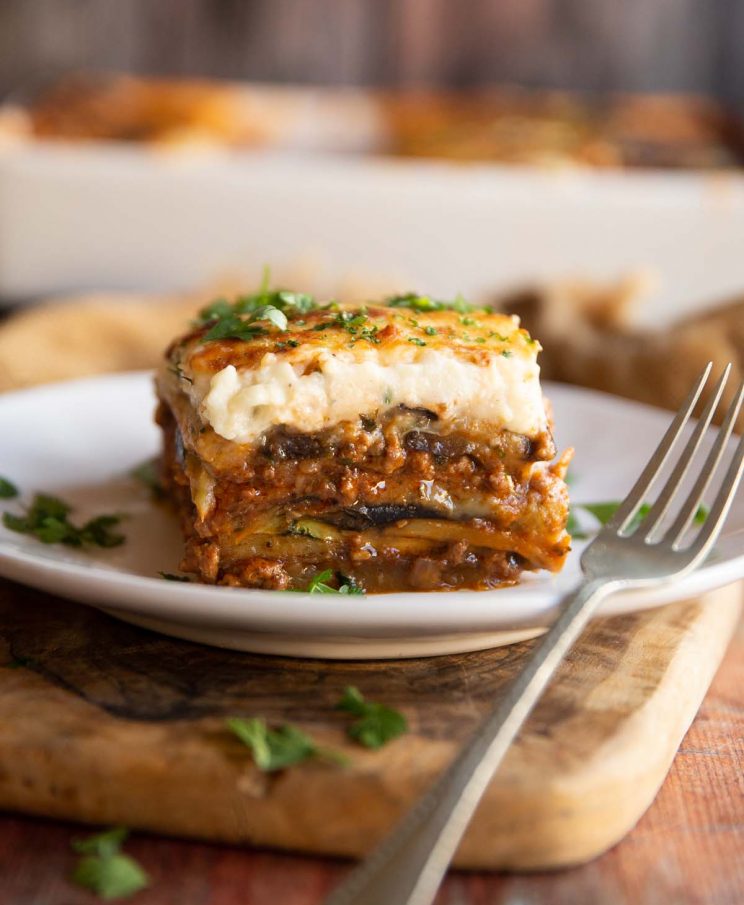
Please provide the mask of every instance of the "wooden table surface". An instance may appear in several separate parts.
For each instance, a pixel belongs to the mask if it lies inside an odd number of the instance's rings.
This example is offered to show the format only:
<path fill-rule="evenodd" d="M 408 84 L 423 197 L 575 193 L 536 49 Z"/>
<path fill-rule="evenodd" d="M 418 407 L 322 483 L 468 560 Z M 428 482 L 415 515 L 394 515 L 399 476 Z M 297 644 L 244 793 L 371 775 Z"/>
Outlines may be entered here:
<path fill-rule="evenodd" d="M 744 629 L 740 629 L 655 803 L 628 837 L 611 851 L 583 867 L 544 874 L 451 874 L 437 901 L 437 905 L 590 905 L 700 905 L 740 905 L 744 900 Z M 131 900 L 136 905 L 317 905 L 348 868 L 340 862 L 139 836 L 132 837 L 126 849 L 147 868 L 153 880 L 151 888 Z M 69 825 L 9 815 L 0 817 L 0 905 L 85 905 L 96 898 L 70 885 L 66 879 L 75 861 L 68 844 L 82 829 Z"/>

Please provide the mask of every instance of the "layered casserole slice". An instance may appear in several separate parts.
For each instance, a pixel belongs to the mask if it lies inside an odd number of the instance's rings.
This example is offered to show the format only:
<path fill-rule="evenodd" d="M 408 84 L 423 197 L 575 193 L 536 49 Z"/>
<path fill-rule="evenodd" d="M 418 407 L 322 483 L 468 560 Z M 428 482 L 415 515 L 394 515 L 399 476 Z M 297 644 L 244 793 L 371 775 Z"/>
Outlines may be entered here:
<path fill-rule="evenodd" d="M 318 303 L 304 294 L 264 291 L 229 303 L 221 299 L 203 311 L 195 329 L 171 345 L 157 379 L 166 486 L 179 512 L 187 547 L 183 567 L 208 583 L 277 589 L 303 589 L 320 573 L 332 573 L 331 586 L 379 592 L 410 589 L 488 588 L 515 581 L 524 569 L 560 569 L 571 544 L 566 528 L 569 501 L 563 479 L 569 455 L 557 459 L 539 383 L 538 344 L 510 317 L 457 302 L 448 304 L 412 294 L 361 307 Z"/>

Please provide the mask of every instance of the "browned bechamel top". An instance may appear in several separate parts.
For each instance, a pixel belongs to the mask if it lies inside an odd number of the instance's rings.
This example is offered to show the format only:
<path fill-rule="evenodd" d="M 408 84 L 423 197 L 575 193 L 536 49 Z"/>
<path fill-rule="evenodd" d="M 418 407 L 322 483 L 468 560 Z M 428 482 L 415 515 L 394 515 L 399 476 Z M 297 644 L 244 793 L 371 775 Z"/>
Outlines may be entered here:
<path fill-rule="evenodd" d="M 520 327 L 517 319 L 485 309 L 462 313 L 453 310 L 421 311 L 379 305 L 351 306 L 332 303 L 301 314 L 287 312 L 287 328 L 281 331 L 268 321 L 256 321 L 256 334 L 240 338 L 230 337 L 205 342 L 214 323 L 210 321 L 194 329 L 171 347 L 170 358 L 177 357 L 183 368 L 198 374 L 214 374 L 230 364 L 240 371 L 256 368 L 268 352 L 292 361 L 308 354 L 308 350 L 322 349 L 332 353 L 344 350 L 360 353 L 374 349 L 383 356 L 399 353 L 401 349 L 450 349 L 464 360 L 483 365 L 495 354 L 511 357 L 520 355 L 534 357 L 540 346 Z M 240 321 L 247 326 L 251 315 L 238 314 Z"/>

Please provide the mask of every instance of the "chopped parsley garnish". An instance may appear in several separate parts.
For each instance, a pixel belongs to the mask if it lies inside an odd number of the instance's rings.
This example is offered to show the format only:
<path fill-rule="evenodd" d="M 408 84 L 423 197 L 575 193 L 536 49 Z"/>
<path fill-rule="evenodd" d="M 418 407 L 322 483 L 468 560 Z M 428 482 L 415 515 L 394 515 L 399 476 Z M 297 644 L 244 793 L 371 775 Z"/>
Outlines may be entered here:
<path fill-rule="evenodd" d="M 415 337 L 409 337 L 407 341 L 419 347 L 423 347 L 427 345 L 425 341 L 419 338 Z"/>
<path fill-rule="evenodd" d="M 197 324 L 205 324 L 211 321 L 219 321 L 234 315 L 248 315 L 253 317 L 264 308 L 274 308 L 286 315 L 303 314 L 318 308 L 319 305 L 312 295 L 285 290 L 270 290 L 263 288 L 253 295 L 239 296 L 235 301 L 231 302 L 223 298 L 219 298 L 201 310 L 198 317 Z"/>
<path fill-rule="evenodd" d="M 227 299 L 219 298 L 200 310 L 198 318 L 200 323 L 206 323 L 213 320 L 218 320 L 232 315 L 235 311 L 234 303 L 229 302 Z"/>
<path fill-rule="evenodd" d="M 374 344 L 379 344 L 380 340 L 378 336 L 379 327 L 369 320 L 366 309 L 362 307 L 360 311 L 346 310 L 339 310 L 332 319 L 315 325 L 312 330 L 321 331 L 334 327 L 340 327 L 352 336 L 352 342 L 364 340 Z"/>
<path fill-rule="evenodd" d="M 326 583 L 334 578 L 333 571 L 329 569 L 319 573 L 311 579 L 306 590 L 309 593 L 337 593 L 336 589 Z"/>
<path fill-rule="evenodd" d="M 328 319 L 314 325 L 312 329 L 318 332 L 338 326 L 350 334 L 352 344 L 362 340 L 378 345 L 380 328 L 369 319 L 366 308 L 355 310 L 344 310 L 334 301 L 321 306 L 311 295 L 283 290 L 268 290 L 266 276 L 261 288 L 256 294 L 241 296 L 232 302 L 224 298 L 218 298 L 200 311 L 196 325 L 209 327 L 203 337 L 204 342 L 226 339 L 248 340 L 267 334 L 267 324 L 280 331 L 286 331 L 290 319 L 297 326 L 304 325 L 305 321 L 295 316 L 316 310 L 333 313 Z M 488 307 L 472 305 L 459 296 L 452 300 L 440 300 L 413 292 L 388 298 L 385 303 L 389 307 L 422 312 L 454 311 L 462 315 L 478 311 L 489 312 Z M 433 326 L 421 326 L 415 318 L 406 318 L 411 325 L 430 336 L 436 335 L 439 331 Z M 298 345 L 295 339 L 277 343 L 277 350 Z M 464 316 L 460 320 L 466 326 L 478 324 L 473 318 Z M 173 370 L 181 379 L 187 379 L 176 365 Z M 426 345 L 423 341 L 410 340 L 413 344 Z"/>
<path fill-rule="evenodd" d="M 272 290 L 268 289 L 269 273 L 265 269 L 263 282 L 258 292 L 250 295 L 241 295 L 233 303 L 224 298 L 218 298 L 200 311 L 196 322 L 196 326 L 211 325 L 203 338 L 205 342 L 230 338 L 246 340 L 267 333 L 263 321 L 282 332 L 287 329 L 289 316 L 306 313 L 320 307 L 312 295 L 286 290 Z"/>
<path fill-rule="evenodd" d="M 19 494 L 19 490 L 12 482 L 5 478 L 0 477 L 0 499 L 9 499 L 17 497 Z"/>
<path fill-rule="evenodd" d="M 361 745 L 374 749 L 379 748 L 407 731 L 408 725 L 405 716 L 398 711 L 379 703 L 367 701 L 356 687 L 348 686 L 336 708 L 352 714 L 356 720 L 347 728 L 347 734 Z"/>
<path fill-rule="evenodd" d="M 591 535 L 583 529 L 576 515 L 575 509 L 580 509 L 592 515 L 600 526 L 604 526 L 613 516 L 621 504 L 619 500 L 593 503 L 575 503 L 569 515 L 567 526 L 567 530 L 574 539 L 586 539 Z M 650 512 L 651 504 L 643 502 L 633 520 L 630 527 L 635 527 Z M 701 505 L 696 512 L 693 520 L 696 525 L 704 523 L 709 511 L 706 506 Z"/>
<path fill-rule="evenodd" d="M 383 405 L 391 405 L 393 398 L 393 391 L 389 386 L 385 391 L 383 397 Z"/>
<path fill-rule="evenodd" d="M 367 323 L 368 317 L 366 309 L 362 308 L 357 314 L 352 310 L 339 311 L 336 315 L 336 323 L 352 332 Z"/>
<path fill-rule="evenodd" d="M 43 543 L 60 543 L 72 547 L 95 546 L 106 548 L 118 546 L 126 541 L 124 536 L 112 530 L 120 523 L 122 515 L 102 515 L 91 519 L 81 526 L 76 526 L 68 519 L 73 507 L 58 498 L 47 494 L 36 494 L 31 505 L 23 515 L 16 515 L 6 511 L 3 515 L 3 523 L 9 530 L 34 536 Z"/>
<path fill-rule="evenodd" d="M 408 293 L 397 296 L 391 297 L 386 300 L 386 306 L 396 308 L 406 308 L 417 311 L 424 312 L 451 310 L 464 314 L 483 309 L 467 302 L 459 295 L 452 301 L 437 300 L 430 297 L 413 293 Z"/>
<path fill-rule="evenodd" d="M 350 576 L 339 575 L 340 584 L 338 593 L 342 594 L 357 595 L 363 595 L 366 593 L 364 588 L 359 584 Z"/>
<path fill-rule="evenodd" d="M 314 576 L 309 582 L 306 588 L 298 588 L 293 590 L 303 593 L 358 595 L 364 595 L 365 589 L 355 582 L 353 578 L 335 574 L 333 570 L 327 569 Z M 338 582 L 338 589 L 332 586 L 327 582 L 335 580 Z"/>
<path fill-rule="evenodd" d="M 512 352 L 509 350 L 502 350 L 502 352 L 500 353 L 503 357 L 508 358 L 512 357 Z"/>
<path fill-rule="evenodd" d="M 283 332 L 287 329 L 288 323 L 286 314 L 280 309 L 272 305 L 266 305 L 256 308 L 246 319 L 235 313 L 229 314 L 216 321 L 203 338 L 205 342 L 230 338 L 241 339 L 249 339 L 266 333 L 265 327 L 261 326 L 261 322 L 267 322 L 277 329 Z"/>
<path fill-rule="evenodd" d="M 130 474 L 151 492 L 154 497 L 161 498 L 165 496 L 165 490 L 160 478 L 159 461 L 157 457 L 145 460 L 132 470 Z"/>
<path fill-rule="evenodd" d="M 230 718 L 225 722 L 229 728 L 251 752 L 256 766 L 264 772 L 273 772 L 310 759 L 322 759 L 338 763 L 346 763 L 347 759 L 343 754 L 321 747 L 308 735 L 296 727 L 285 724 L 276 729 L 270 729 L 262 718 Z"/>
<path fill-rule="evenodd" d="M 280 331 L 286 331 L 288 324 L 288 320 L 286 314 L 280 309 L 274 306 L 270 305 L 258 310 L 254 316 L 258 320 L 266 320 Z"/>
<path fill-rule="evenodd" d="M 286 313 L 307 313 L 318 308 L 319 304 L 312 295 L 306 293 L 302 293 L 286 290 L 279 290 L 270 294 L 269 303 Z"/>
<path fill-rule="evenodd" d="M 177 582 L 188 583 L 192 580 L 187 576 L 161 571 L 157 574 L 163 579 L 168 581 Z"/>
<path fill-rule="evenodd" d="M 73 883 L 92 891 L 105 900 L 128 897 L 149 886 L 149 877 L 140 865 L 131 857 L 121 852 L 121 847 L 130 832 L 125 827 L 118 827 L 82 840 L 73 840 L 72 847 L 81 857 L 72 875 Z"/>
<path fill-rule="evenodd" d="M 251 320 L 244 320 L 236 314 L 230 314 L 215 322 L 202 339 L 207 342 L 231 338 L 244 340 L 251 339 L 257 336 L 265 334 L 265 330 Z"/>

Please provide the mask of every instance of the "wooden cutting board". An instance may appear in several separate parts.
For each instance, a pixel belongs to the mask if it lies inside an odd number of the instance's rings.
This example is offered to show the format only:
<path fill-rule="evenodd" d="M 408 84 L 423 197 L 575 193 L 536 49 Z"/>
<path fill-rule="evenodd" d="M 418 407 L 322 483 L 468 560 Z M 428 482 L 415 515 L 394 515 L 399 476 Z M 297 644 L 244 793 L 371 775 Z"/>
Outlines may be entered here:
<path fill-rule="evenodd" d="M 369 662 L 294 660 L 237 653 L 170 639 L 131 626 L 91 609 L 0 581 L 0 808 L 102 824 L 122 824 L 169 834 L 319 853 L 360 856 L 374 843 L 450 761 L 505 683 L 518 671 L 533 641 L 485 652 L 416 660 Z M 634 825 L 652 800 L 707 689 L 735 627 L 740 610 L 741 586 L 647 612 L 593 622 L 529 721 L 494 779 L 456 858 L 460 867 L 543 868 L 585 861 L 610 847 Z M 267 776 L 256 769 L 246 749 L 225 728 L 226 716 L 263 716 L 272 723 L 293 722 L 324 744 L 344 751 L 351 759 L 345 767 L 309 763 Z M 369 751 L 346 741 L 344 716 L 333 709 L 344 688 L 353 683 L 368 696 L 404 710 L 412 731 L 379 751 Z"/>

